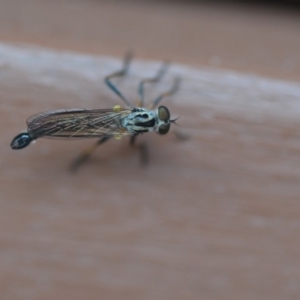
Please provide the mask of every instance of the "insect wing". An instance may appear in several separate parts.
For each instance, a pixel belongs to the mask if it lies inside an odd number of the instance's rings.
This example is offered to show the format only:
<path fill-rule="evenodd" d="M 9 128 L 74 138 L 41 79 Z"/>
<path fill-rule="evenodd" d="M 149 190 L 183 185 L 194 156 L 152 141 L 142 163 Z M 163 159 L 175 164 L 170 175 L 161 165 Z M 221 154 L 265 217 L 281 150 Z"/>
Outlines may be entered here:
<path fill-rule="evenodd" d="M 123 135 L 128 135 L 132 134 L 125 128 L 121 124 L 122 119 L 131 113 L 131 109 L 118 108 L 118 110 L 112 109 L 104 109 L 86 110 L 80 109 L 62 110 L 58 110 L 41 113 L 29 117 L 27 121 L 28 131 L 35 138 L 41 137 L 52 138 L 89 138 L 106 136 L 110 135 L 114 135 L 118 136 Z"/>

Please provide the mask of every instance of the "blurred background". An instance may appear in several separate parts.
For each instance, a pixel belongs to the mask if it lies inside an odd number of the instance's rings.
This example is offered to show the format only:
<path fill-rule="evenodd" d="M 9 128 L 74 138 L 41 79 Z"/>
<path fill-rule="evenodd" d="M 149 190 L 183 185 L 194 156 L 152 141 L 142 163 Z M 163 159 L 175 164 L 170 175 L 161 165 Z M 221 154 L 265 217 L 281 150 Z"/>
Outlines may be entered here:
<path fill-rule="evenodd" d="M 1 142 L 0 188 L 0 299 L 273 299 L 300 299 L 300 172 L 299 114 L 300 88 L 300 8 L 297 1 L 136 1 L 66 0 L 0 0 L 0 50 L 2 54 L 0 72 Z M 151 162 L 147 169 L 139 168 L 138 155 L 124 143 L 120 146 L 116 141 L 102 147 L 78 174 L 71 175 L 67 169 L 68 163 L 91 142 L 68 143 L 43 140 L 19 152 L 12 151 L 9 146 L 12 138 L 24 128 L 26 117 L 43 110 L 78 107 L 107 108 L 111 102 L 99 101 L 100 95 L 110 95 L 102 81 L 83 80 L 75 71 L 67 76 L 68 67 L 50 60 L 51 55 L 38 56 L 44 49 L 56 51 L 57 60 L 75 62 L 84 69 L 89 61 L 91 72 L 95 72 L 94 60 L 103 67 L 103 75 L 119 66 L 126 50 L 132 49 L 137 57 L 140 75 L 147 66 L 154 72 L 158 61 L 169 59 L 183 78 L 183 88 L 170 104 L 173 112 L 179 116 L 180 128 L 191 134 L 190 140 L 181 143 L 169 135 L 165 138 L 149 137 Z M 67 87 L 61 90 L 54 85 L 45 86 L 33 77 L 34 70 L 17 69 L 25 46 L 45 48 L 27 56 L 27 63 L 44 67 L 47 78 L 58 78 Z M 4 57 L 16 57 L 16 62 L 10 61 Z M 81 58 L 69 57 L 71 52 Z M 12 45 L 16 48 L 6 48 L 2 45 Z"/>
<path fill-rule="evenodd" d="M 2 41 L 29 43 L 57 49 L 66 49 L 75 51 L 109 55 L 121 57 L 126 49 L 133 49 L 140 58 L 166 59 L 195 66 L 205 65 L 257 73 L 268 76 L 295 79 L 299 79 L 299 36 L 299 17 L 300 13 L 298 2 L 274 1 L 251 2 L 237 1 L 189 1 L 185 2 L 177 1 L 105 1 L 87 0 L 42 1 L 28 0 L 24 1 L 12 0 L 0 0 L 0 37 Z"/>

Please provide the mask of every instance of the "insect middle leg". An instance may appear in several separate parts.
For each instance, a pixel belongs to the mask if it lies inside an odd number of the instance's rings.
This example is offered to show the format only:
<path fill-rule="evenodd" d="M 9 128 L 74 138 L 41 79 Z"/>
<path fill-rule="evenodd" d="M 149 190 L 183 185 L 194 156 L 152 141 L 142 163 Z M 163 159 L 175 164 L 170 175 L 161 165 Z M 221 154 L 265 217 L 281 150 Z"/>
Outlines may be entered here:
<path fill-rule="evenodd" d="M 136 141 L 137 136 L 131 136 L 130 143 L 131 146 L 136 147 L 139 149 L 140 153 L 140 162 L 141 166 L 146 166 L 148 164 L 149 160 L 149 156 L 147 144 L 143 143 L 139 145 L 136 145 L 135 141 Z"/>
<path fill-rule="evenodd" d="M 110 136 L 104 136 L 93 145 L 90 147 L 85 149 L 73 162 L 70 167 L 70 171 L 73 172 L 77 171 L 80 166 L 92 155 L 97 148 L 97 147 L 101 145 L 107 141 L 112 137 Z"/>
<path fill-rule="evenodd" d="M 169 64 L 168 62 L 164 62 L 159 70 L 155 76 L 151 78 L 147 78 L 143 80 L 139 83 L 138 90 L 138 97 L 139 95 L 138 101 L 138 105 L 139 107 L 143 107 L 144 105 L 144 87 L 145 83 L 156 83 L 160 81 L 167 71 L 169 66 Z"/>

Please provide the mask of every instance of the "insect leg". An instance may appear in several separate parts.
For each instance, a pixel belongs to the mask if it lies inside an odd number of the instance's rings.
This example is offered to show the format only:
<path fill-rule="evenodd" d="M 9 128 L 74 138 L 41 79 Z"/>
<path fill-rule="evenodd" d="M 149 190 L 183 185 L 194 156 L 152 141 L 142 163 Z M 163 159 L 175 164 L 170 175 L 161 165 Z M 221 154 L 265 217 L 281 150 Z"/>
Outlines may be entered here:
<path fill-rule="evenodd" d="M 136 137 L 138 136 L 134 135 L 130 137 L 130 144 L 131 146 L 135 146 Z"/>
<path fill-rule="evenodd" d="M 132 106 L 128 100 L 118 89 L 111 81 L 111 79 L 117 77 L 124 76 L 126 75 L 128 71 L 129 65 L 132 59 L 132 53 L 130 52 L 125 56 L 124 61 L 124 63 L 122 69 L 107 76 L 106 76 L 104 80 L 107 86 L 118 96 L 119 96 L 128 107 L 132 107 Z"/>
<path fill-rule="evenodd" d="M 164 62 L 161 67 L 157 73 L 155 77 L 151 78 L 147 78 L 143 80 L 139 83 L 138 90 L 138 105 L 139 107 L 143 107 L 144 105 L 144 84 L 147 83 L 155 83 L 161 80 L 161 79 L 167 71 L 169 64 L 168 62 Z"/>
<path fill-rule="evenodd" d="M 183 132 L 178 130 L 174 130 L 172 131 L 171 131 L 178 140 L 184 141 L 189 139 L 191 137 L 185 132 Z"/>
<path fill-rule="evenodd" d="M 151 104 L 148 108 L 150 109 L 154 109 L 161 101 L 164 98 L 168 96 L 170 96 L 176 93 L 179 87 L 181 80 L 181 78 L 180 77 L 176 77 L 172 86 L 171 89 L 159 95 Z"/>
<path fill-rule="evenodd" d="M 149 161 L 149 157 L 147 144 L 143 143 L 139 145 L 137 145 L 135 144 L 136 138 L 138 136 L 131 136 L 130 143 L 131 146 L 136 147 L 139 149 L 140 153 L 140 162 L 141 166 L 145 166 L 147 165 Z"/>
<path fill-rule="evenodd" d="M 70 167 L 70 171 L 73 172 L 77 171 L 77 170 L 82 163 L 84 162 L 91 156 L 98 146 L 102 145 L 102 144 L 107 141 L 112 137 L 110 136 L 104 136 L 93 145 L 90 147 L 84 150 L 73 162 Z"/>

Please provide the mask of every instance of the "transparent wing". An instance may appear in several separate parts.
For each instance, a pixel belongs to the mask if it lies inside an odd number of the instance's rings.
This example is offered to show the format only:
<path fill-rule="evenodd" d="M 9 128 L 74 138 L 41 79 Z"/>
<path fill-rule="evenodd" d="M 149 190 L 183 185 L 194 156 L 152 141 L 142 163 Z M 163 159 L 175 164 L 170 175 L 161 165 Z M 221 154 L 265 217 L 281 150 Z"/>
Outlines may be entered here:
<path fill-rule="evenodd" d="M 50 138 L 93 138 L 111 135 L 121 136 L 122 135 L 133 135 L 126 128 L 122 127 L 122 119 L 131 113 L 131 109 L 120 108 L 116 109 L 104 109 L 86 110 L 80 109 L 62 110 L 58 110 L 41 113 L 29 117 L 27 121 L 28 131 L 35 138 L 41 137 Z"/>

